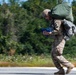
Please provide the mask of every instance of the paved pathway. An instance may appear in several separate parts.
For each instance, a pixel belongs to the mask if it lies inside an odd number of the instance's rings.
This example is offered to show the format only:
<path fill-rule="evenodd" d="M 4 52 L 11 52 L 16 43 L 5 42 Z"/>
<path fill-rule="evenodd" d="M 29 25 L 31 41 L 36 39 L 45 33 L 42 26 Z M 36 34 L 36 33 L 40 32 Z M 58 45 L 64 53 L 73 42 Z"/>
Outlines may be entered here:
<path fill-rule="evenodd" d="M 54 72 L 58 71 L 56 68 L 52 67 L 0 67 L 0 75 L 54 75 Z M 73 70 L 68 74 L 66 75 L 76 75 L 76 68 L 73 68 L 75 69 L 71 69 Z M 66 72 L 66 68 L 64 68 L 65 70 Z"/>

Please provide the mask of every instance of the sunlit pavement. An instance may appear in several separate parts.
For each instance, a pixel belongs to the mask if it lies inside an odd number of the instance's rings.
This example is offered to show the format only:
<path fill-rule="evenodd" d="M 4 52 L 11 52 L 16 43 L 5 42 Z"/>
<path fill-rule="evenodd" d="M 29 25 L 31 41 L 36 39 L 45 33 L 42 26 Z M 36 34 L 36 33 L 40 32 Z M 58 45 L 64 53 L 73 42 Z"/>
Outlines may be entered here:
<path fill-rule="evenodd" d="M 0 67 L 0 75 L 54 75 L 54 71 L 55 72 L 59 71 L 54 67 Z M 66 75 L 76 75 L 76 68 L 72 69 L 72 70 L 69 74 L 65 74 Z M 65 70 L 66 72 L 66 68 L 64 68 Z M 61 75 L 65 75 L 63 74 L 61 74 Z M 58 73 L 57 75 L 59 75 Z"/>

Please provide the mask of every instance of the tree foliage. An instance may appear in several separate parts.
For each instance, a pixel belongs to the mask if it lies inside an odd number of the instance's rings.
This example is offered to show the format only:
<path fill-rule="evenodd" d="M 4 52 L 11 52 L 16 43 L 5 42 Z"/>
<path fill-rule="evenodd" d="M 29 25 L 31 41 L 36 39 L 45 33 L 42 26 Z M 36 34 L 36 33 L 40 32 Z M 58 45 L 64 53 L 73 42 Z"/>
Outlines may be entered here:
<path fill-rule="evenodd" d="M 49 23 L 44 20 L 41 16 L 41 12 L 45 9 L 47 8 L 50 9 L 59 3 L 63 1 L 64 0 L 29 0 L 25 2 L 21 2 L 21 3 L 17 0 L 9 0 L 9 3 L 8 4 L 4 3 L 0 6 L 0 53 L 4 53 L 9 54 L 9 53 L 11 50 L 15 50 L 15 53 L 19 54 L 23 54 L 27 53 L 30 54 L 34 53 L 39 54 L 46 53 L 50 53 L 51 49 L 51 45 L 53 41 L 54 40 L 49 37 L 43 36 L 41 30 L 42 27 L 48 27 Z M 64 54 L 68 53 L 67 52 L 67 49 L 72 49 L 70 50 L 69 51 L 70 54 L 72 50 L 76 48 L 75 45 L 76 45 L 75 43 L 76 39 L 75 38 L 71 40 L 72 41 L 67 42 L 65 49 L 65 53 Z M 76 6 L 75 2 L 72 3 L 73 9 L 73 14 L 75 19 L 74 23 L 76 24 L 76 8 L 75 10 Z"/>

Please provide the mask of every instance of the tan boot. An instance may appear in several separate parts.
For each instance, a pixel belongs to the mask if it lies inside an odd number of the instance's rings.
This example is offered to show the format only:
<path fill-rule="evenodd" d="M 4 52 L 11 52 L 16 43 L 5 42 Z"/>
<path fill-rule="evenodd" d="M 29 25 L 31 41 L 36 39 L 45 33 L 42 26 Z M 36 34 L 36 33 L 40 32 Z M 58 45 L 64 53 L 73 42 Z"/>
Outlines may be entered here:
<path fill-rule="evenodd" d="M 75 67 L 73 66 L 69 67 L 68 66 L 66 73 L 67 74 L 71 72 L 71 70 Z"/>
<path fill-rule="evenodd" d="M 65 74 L 65 73 L 64 69 L 63 69 L 59 70 L 60 71 L 53 73 L 56 74 Z"/>

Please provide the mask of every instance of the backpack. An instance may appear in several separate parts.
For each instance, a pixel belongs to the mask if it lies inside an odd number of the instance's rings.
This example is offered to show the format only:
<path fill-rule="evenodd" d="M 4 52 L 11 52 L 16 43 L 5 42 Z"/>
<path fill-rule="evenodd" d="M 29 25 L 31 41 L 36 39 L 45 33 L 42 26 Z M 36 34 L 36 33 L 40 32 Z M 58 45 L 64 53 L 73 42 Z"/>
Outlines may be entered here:
<path fill-rule="evenodd" d="M 73 25 L 73 23 L 69 21 L 64 19 L 63 21 L 63 25 L 64 29 L 63 32 L 65 37 L 63 37 L 67 40 L 68 40 L 73 36 L 76 34 L 76 27 L 74 23 Z"/>
<path fill-rule="evenodd" d="M 72 7 L 69 3 L 65 2 L 61 4 L 59 4 L 53 8 L 52 9 L 50 13 L 50 15 L 53 17 L 51 18 L 60 19 L 65 19 L 70 21 L 73 22 L 74 20 L 72 12 Z"/>

